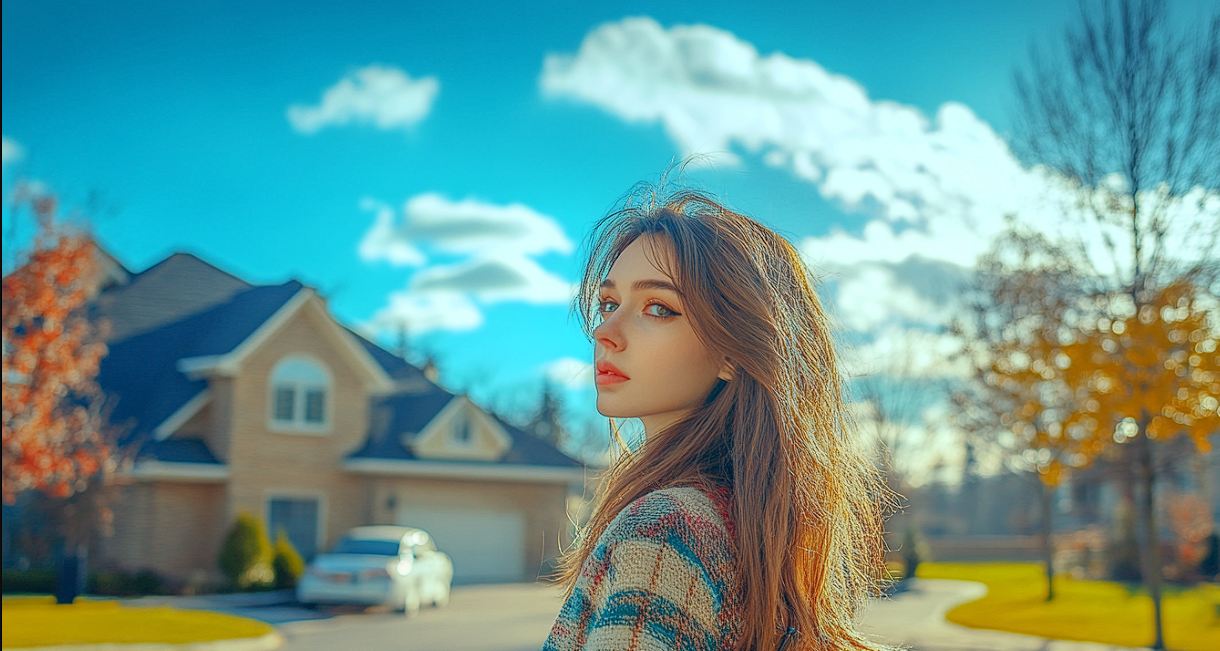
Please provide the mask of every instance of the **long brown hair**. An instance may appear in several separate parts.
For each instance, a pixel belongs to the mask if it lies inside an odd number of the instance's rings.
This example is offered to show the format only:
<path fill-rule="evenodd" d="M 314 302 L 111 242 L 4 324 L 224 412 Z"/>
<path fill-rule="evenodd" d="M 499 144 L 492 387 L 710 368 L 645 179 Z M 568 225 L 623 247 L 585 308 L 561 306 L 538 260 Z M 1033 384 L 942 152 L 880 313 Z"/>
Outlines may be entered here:
<path fill-rule="evenodd" d="M 814 278 L 791 243 L 760 223 L 725 207 L 706 194 L 688 189 L 662 195 L 659 189 L 642 183 L 611 213 L 597 223 L 586 242 L 587 262 L 573 307 L 590 339 L 597 320 L 600 284 L 621 252 L 640 235 L 657 235 L 647 240 L 669 247 L 668 255 L 649 255 L 676 284 L 696 335 L 717 358 L 727 357 L 736 369 L 733 379 L 712 392 L 703 406 L 659 433 L 651 433 L 635 452 L 626 451 L 611 468 L 590 522 L 562 561 L 558 577 L 571 592 L 582 564 L 611 520 L 629 503 L 655 489 L 680 485 L 728 486 L 731 490 L 743 618 L 741 649 L 772 651 L 788 626 L 799 632 L 787 649 L 888 649 L 858 633 L 854 622 L 867 598 L 885 585 L 882 516 L 894 501 L 871 458 L 858 441 L 845 400 L 845 390 L 828 318 L 814 290 Z"/>

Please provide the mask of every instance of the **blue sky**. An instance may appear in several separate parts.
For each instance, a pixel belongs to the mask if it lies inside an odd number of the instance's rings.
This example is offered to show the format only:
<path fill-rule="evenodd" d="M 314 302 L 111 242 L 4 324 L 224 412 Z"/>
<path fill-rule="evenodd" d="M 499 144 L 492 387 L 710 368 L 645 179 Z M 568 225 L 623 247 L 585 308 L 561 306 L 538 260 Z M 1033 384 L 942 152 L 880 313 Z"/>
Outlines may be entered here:
<path fill-rule="evenodd" d="M 413 349 L 437 354 L 446 383 L 502 410 L 521 412 L 534 402 L 542 376 L 568 381 L 568 411 L 574 427 L 594 418 L 591 385 L 574 360 L 588 360 L 591 349 L 567 313 L 567 285 L 576 279 L 577 250 L 587 228 L 637 180 L 654 180 L 676 157 L 707 152 L 714 163 L 691 173 L 690 180 L 785 232 L 831 280 L 826 290 L 867 367 L 917 337 L 935 337 L 947 290 L 998 226 L 1001 213 L 1032 210 L 1020 192 L 1037 184 L 1006 150 L 1012 75 L 1034 38 L 1052 39 L 1071 15 L 1073 2 L 830 2 L 806 1 L 747 7 L 740 3 L 322 3 L 6 2 L 3 6 L 3 117 L 5 194 L 18 178 L 35 179 L 58 192 L 67 206 L 88 206 L 100 241 L 131 269 L 140 270 L 181 249 L 253 282 L 274 283 L 294 277 L 320 289 L 337 317 L 394 345 L 394 323 L 407 319 Z M 925 358 L 909 361 L 931 377 L 954 373 Z M 15 228 L 6 210 L 5 235 Z"/>

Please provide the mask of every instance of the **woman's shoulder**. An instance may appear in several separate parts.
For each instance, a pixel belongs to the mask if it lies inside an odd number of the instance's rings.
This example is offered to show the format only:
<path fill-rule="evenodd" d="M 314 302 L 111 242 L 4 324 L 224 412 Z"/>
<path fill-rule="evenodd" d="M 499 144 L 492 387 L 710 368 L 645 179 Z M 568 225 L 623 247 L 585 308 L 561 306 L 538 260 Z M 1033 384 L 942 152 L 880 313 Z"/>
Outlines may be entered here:
<path fill-rule="evenodd" d="M 698 543 L 697 547 L 720 546 L 732 547 L 735 531 L 729 510 L 731 499 L 727 490 L 690 486 L 674 486 L 654 490 L 636 499 L 621 511 L 608 526 L 602 540 L 607 543 L 628 539 L 676 540 Z"/>

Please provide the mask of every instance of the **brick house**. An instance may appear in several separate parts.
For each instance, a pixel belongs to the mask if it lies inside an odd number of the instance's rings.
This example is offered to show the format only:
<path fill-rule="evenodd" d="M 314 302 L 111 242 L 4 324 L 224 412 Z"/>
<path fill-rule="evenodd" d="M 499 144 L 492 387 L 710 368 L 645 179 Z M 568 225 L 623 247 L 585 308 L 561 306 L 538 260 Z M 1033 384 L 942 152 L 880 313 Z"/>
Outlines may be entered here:
<path fill-rule="evenodd" d="M 425 528 L 454 560 L 456 582 L 529 581 L 548 569 L 571 534 L 565 507 L 570 485 L 584 482 L 585 467 L 544 440 L 515 427 L 438 385 L 432 377 L 338 323 L 329 313 L 324 298 L 298 282 L 253 286 L 189 254 L 178 253 L 136 275 L 113 263 L 106 286 L 94 303 L 94 315 L 110 320 L 109 348 L 97 380 L 113 405 L 110 421 L 127 429 L 123 439 L 134 460 L 117 474 L 113 535 L 103 540 L 94 563 L 131 570 L 150 569 L 172 580 L 197 582 L 216 578 L 216 552 L 238 513 L 247 512 L 262 518 L 271 534 L 282 528 L 307 560 L 326 548 L 350 527 L 367 524 L 403 524 Z"/>

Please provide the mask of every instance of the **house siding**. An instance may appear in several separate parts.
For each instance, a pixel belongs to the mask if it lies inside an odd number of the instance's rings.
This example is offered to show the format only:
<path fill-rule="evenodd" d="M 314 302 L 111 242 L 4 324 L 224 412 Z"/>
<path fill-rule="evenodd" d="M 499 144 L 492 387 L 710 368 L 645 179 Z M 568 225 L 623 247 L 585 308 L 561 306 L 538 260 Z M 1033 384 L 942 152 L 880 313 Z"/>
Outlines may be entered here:
<path fill-rule="evenodd" d="M 223 533 L 224 487 L 220 485 L 158 482 L 129 484 L 119 487 L 119 498 L 114 507 L 114 535 L 103 543 L 103 566 L 132 570 L 151 570 L 173 581 L 187 581 L 201 576 L 211 580 L 217 579 L 216 559 Z"/>
<path fill-rule="evenodd" d="M 232 522 L 240 512 L 247 512 L 265 521 L 270 497 L 293 495 L 320 497 L 320 547 L 326 547 L 349 528 L 364 523 L 365 515 L 360 480 L 339 470 L 342 459 L 360 446 L 367 431 L 369 393 L 363 388 L 364 379 L 356 375 L 349 360 L 333 344 L 319 313 L 307 304 L 243 362 L 240 375 L 231 379 L 228 460 L 231 473 L 227 522 Z M 318 434 L 273 431 L 268 428 L 271 371 L 277 362 L 291 354 L 306 354 L 322 362 L 332 375 L 330 433 Z"/>

